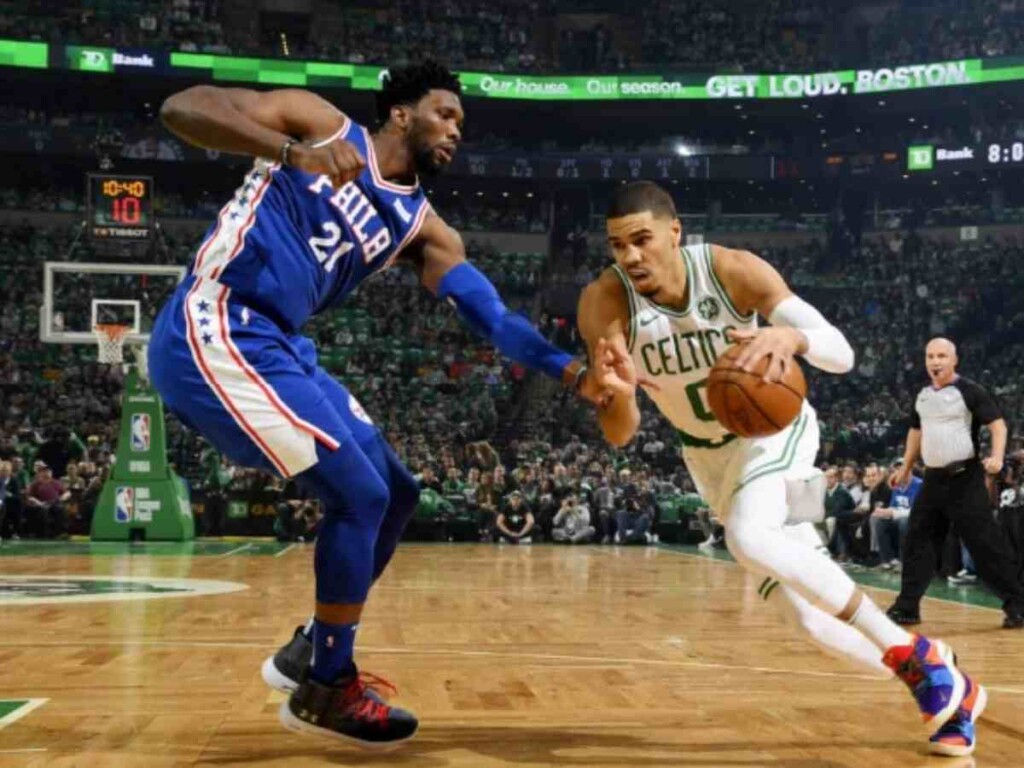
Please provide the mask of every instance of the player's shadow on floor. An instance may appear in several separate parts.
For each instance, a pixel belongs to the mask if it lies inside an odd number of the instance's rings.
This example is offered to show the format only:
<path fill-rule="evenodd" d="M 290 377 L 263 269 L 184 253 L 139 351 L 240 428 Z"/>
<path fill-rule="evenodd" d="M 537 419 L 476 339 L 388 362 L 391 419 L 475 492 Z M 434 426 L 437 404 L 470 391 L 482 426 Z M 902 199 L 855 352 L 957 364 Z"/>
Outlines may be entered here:
<path fill-rule="evenodd" d="M 259 755 L 217 754 L 215 750 L 207 751 L 196 765 L 265 764 L 286 765 L 289 760 L 306 757 L 339 766 L 405 766 L 409 768 L 442 768 L 453 764 L 453 752 L 465 751 L 477 755 L 481 762 L 528 766 L 553 765 L 578 767 L 605 766 L 708 768 L 752 768 L 759 764 L 751 758 L 757 754 L 785 752 L 827 752 L 845 748 L 833 740 L 818 742 L 735 742 L 691 744 L 661 741 L 618 732 L 596 732 L 523 727 L 481 726 L 424 727 L 415 739 L 393 751 L 380 753 L 332 745 L 324 740 L 289 739 L 274 749 L 260 748 Z M 771 768 L 848 768 L 849 763 L 841 763 L 820 757 L 779 757 L 770 759 Z M 909 766 L 923 756 L 905 742 L 872 744 L 869 748 L 863 741 L 849 744 L 860 750 L 879 750 L 888 757 L 905 751 Z M 735 754 L 734 758 L 713 756 L 724 753 Z M 465 763 L 472 766 L 475 761 L 470 757 Z"/>

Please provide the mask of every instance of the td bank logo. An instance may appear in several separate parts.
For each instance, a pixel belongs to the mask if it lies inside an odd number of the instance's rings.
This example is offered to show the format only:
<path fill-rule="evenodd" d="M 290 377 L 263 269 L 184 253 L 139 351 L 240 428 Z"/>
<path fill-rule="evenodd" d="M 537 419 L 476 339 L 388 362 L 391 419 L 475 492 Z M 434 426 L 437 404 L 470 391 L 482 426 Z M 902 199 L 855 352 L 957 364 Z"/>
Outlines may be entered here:
<path fill-rule="evenodd" d="M 112 51 L 108 49 L 79 48 L 78 65 L 78 69 L 83 71 L 102 72 L 107 72 L 111 71 L 113 67 L 112 57 Z"/>
<path fill-rule="evenodd" d="M 248 589 L 247 585 L 233 582 L 194 579 L 102 576 L 14 576 L 0 575 L 0 604 L 4 606 L 150 600 L 231 593 Z"/>
<path fill-rule="evenodd" d="M 931 170 L 934 166 L 935 153 L 933 145 L 918 145 L 908 147 L 907 164 L 908 170 L 913 171 Z"/>

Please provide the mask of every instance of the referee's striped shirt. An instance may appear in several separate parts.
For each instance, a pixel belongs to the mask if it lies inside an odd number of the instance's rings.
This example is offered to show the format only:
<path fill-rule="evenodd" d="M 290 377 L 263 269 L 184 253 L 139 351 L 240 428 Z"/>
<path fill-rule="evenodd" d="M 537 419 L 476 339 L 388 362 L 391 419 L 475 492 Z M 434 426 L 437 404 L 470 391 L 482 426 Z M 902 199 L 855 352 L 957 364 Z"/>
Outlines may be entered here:
<path fill-rule="evenodd" d="M 921 453 L 925 465 L 930 468 L 942 468 L 952 463 L 980 457 L 979 437 L 980 428 L 1002 418 L 1001 410 L 993 397 L 977 383 L 969 379 L 958 376 L 950 384 L 938 389 L 930 385 L 922 389 L 916 399 L 910 426 L 921 430 Z"/>

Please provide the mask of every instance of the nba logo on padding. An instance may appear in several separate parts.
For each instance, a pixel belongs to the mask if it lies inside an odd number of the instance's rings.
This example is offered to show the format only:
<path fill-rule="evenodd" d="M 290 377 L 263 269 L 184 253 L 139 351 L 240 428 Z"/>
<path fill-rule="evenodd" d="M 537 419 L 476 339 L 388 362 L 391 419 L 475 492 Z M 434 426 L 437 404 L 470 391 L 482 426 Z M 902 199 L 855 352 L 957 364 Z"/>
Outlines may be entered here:
<path fill-rule="evenodd" d="M 134 505 L 134 488 L 130 487 L 117 487 L 115 494 L 115 521 L 119 523 L 130 523 L 133 517 Z"/>
<path fill-rule="evenodd" d="M 149 414 L 141 413 L 143 414 L 133 414 L 131 424 L 131 450 L 134 452 L 145 452 L 149 450 L 150 446 L 150 418 Z"/>

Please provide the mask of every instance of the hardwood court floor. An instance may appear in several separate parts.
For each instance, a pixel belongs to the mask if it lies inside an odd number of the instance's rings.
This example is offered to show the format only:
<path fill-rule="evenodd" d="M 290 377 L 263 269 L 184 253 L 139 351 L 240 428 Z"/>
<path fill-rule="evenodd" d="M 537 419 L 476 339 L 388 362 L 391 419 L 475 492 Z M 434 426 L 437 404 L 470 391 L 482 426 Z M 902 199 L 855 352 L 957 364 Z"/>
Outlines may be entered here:
<path fill-rule="evenodd" d="M 311 602 L 311 547 L 221 542 L 193 546 L 5 547 L 0 555 L 0 699 L 47 700 L 0 719 L 0 766 L 374 766 L 487 768 L 491 766 L 659 767 L 768 766 L 789 768 L 1018 767 L 1024 765 L 1024 635 L 999 629 L 1001 613 L 984 607 L 928 600 L 925 630 L 950 640 L 965 667 L 989 685 L 991 705 L 980 725 L 981 745 L 973 761 L 927 756 L 925 738 L 908 694 L 897 683 L 873 680 L 824 656 L 794 634 L 756 595 L 756 581 L 731 562 L 663 548 L 647 549 L 405 545 L 373 594 L 358 637 L 362 667 L 388 677 L 401 688 L 397 700 L 422 718 L 419 736 L 396 753 L 372 754 L 285 732 L 276 719 L 279 698 L 259 679 L 259 664 L 306 616 Z M 61 589 L 42 577 L 85 576 L 105 596 L 133 583 L 138 599 L 159 592 L 163 599 L 61 603 Z M 249 585 L 245 591 L 184 597 L 164 593 L 174 582 L 144 583 L 150 577 L 224 580 Z M 2 602 L 4 594 L 33 584 L 14 576 L 35 576 L 50 601 L 41 604 Z M 884 605 L 892 594 L 873 592 Z"/>

